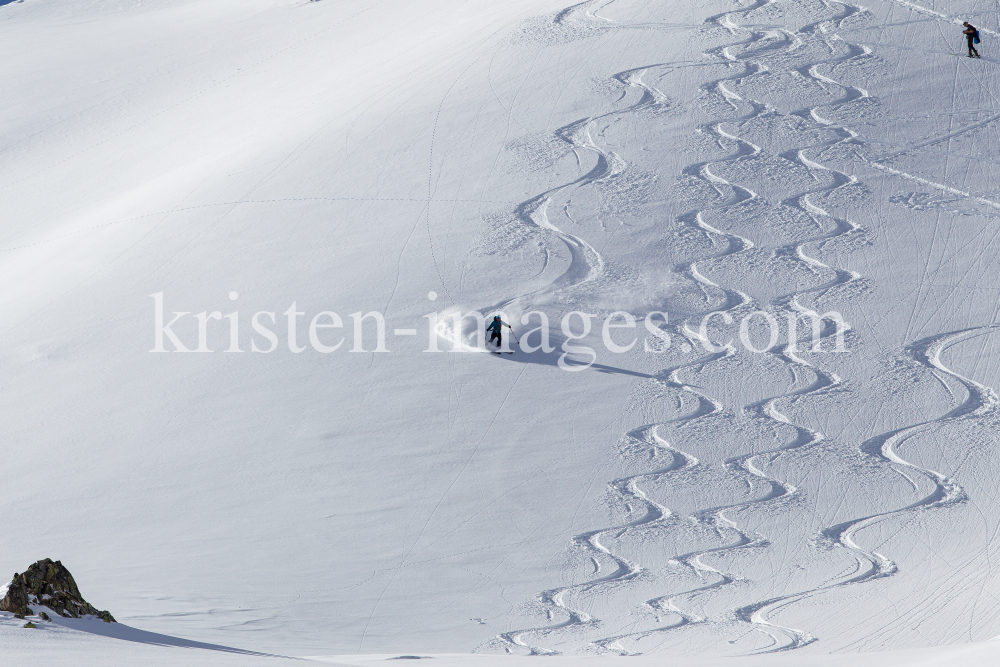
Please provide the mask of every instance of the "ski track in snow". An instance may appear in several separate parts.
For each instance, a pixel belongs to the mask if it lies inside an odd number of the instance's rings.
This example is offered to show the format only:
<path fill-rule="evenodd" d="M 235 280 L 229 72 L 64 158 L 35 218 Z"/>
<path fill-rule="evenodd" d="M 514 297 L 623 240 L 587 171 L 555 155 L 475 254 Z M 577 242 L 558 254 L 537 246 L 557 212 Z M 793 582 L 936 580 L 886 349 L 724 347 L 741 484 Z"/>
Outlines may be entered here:
<path fill-rule="evenodd" d="M 701 560 L 708 555 L 769 546 L 766 538 L 743 531 L 727 514 L 766 503 L 776 503 L 797 493 L 796 487 L 767 475 L 765 459 L 770 462 L 781 452 L 819 443 L 823 434 L 793 424 L 778 410 L 777 403 L 783 399 L 820 392 L 840 383 L 835 376 L 811 368 L 808 363 L 795 356 L 794 345 L 780 348 L 777 356 L 796 367 L 808 367 L 815 373 L 815 381 L 805 388 L 763 401 L 745 408 L 754 418 L 769 420 L 794 429 L 797 435 L 791 442 L 773 450 L 731 458 L 724 462 L 727 469 L 765 486 L 768 490 L 764 495 L 746 502 L 705 509 L 695 514 L 696 521 L 711 524 L 721 538 L 735 534 L 736 541 L 721 547 L 677 556 L 673 561 L 689 568 L 700 577 L 710 572 L 719 579 L 715 582 L 684 593 L 646 601 L 650 608 L 681 614 L 681 622 L 664 629 L 671 630 L 701 619 L 682 613 L 676 602 L 679 597 L 701 593 L 734 583 L 737 579 L 736 574 L 719 571 Z M 732 55 L 733 45 L 710 50 L 709 53 L 744 66 L 744 72 L 738 76 L 714 82 L 707 87 L 718 93 L 739 113 L 741 104 L 749 105 L 750 111 L 738 118 L 716 123 L 705 128 L 715 136 L 721 147 L 725 140 L 736 143 L 737 153 L 724 161 L 735 161 L 760 154 L 760 147 L 725 131 L 723 124 L 746 122 L 767 112 L 767 105 L 740 97 L 725 86 L 728 81 L 741 81 L 764 70 L 752 57 L 762 51 L 776 49 L 780 45 L 765 45 L 740 57 Z M 798 304 L 796 297 L 807 292 L 822 291 L 858 279 L 857 274 L 832 268 L 805 254 L 805 245 L 856 231 L 857 225 L 837 219 L 832 231 L 778 248 L 771 257 L 787 255 L 803 263 L 816 274 L 832 274 L 825 284 L 773 300 L 772 305 L 802 312 L 807 310 Z M 746 605 L 736 610 L 735 616 L 771 638 L 772 650 L 787 650 L 807 645 L 816 639 L 807 632 L 778 625 L 768 620 L 767 614 L 786 600 L 776 599 Z M 856 180 L 806 159 L 803 148 L 793 158 L 810 171 L 822 170 L 837 174 L 832 184 L 794 197 L 781 203 L 798 208 L 814 218 L 832 216 L 809 201 L 809 194 L 832 191 Z M 721 193 L 719 186 L 730 187 L 734 196 L 721 207 L 735 206 L 759 197 L 754 191 L 727 182 L 712 173 L 711 166 L 723 161 L 693 165 L 686 170 L 688 174 L 701 176 Z M 749 297 L 741 292 L 723 290 L 725 297 L 722 310 L 734 310 L 750 303 Z M 619 642 L 625 637 L 646 637 L 651 631 L 598 640 L 598 646 L 627 653 Z M 732 12 L 708 19 L 735 34 L 740 28 L 733 23 Z M 720 233 L 705 224 L 700 210 L 681 217 L 709 233 Z M 750 47 L 772 35 L 770 31 L 751 31 L 750 38 L 738 46 Z M 691 278 L 705 285 L 717 286 L 699 273 L 694 262 L 684 268 Z M 732 253 L 754 247 L 748 239 L 737 237 L 739 246 Z M 748 13 L 769 3 L 759 2 L 738 12 Z M 815 63 L 807 68 L 811 77 L 820 79 Z M 677 370 L 673 370 L 670 378 L 678 384 Z M 815 108 L 808 111 L 815 116 Z M 832 335 L 828 329 L 824 336 Z"/>
<path fill-rule="evenodd" d="M 834 138 L 783 153 L 779 156 L 806 169 L 818 186 L 783 199 L 780 204 L 800 211 L 814 221 L 821 233 L 777 247 L 770 258 L 797 262 L 815 275 L 819 283 L 769 300 L 772 312 L 787 315 L 816 314 L 799 300 L 807 294 L 819 299 L 831 290 L 862 279 L 858 273 L 825 264 L 812 255 L 832 239 L 862 233 L 857 223 L 832 214 L 816 203 L 819 198 L 859 183 L 858 178 L 822 164 L 815 155 L 837 144 L 860 144 L 856 132 L 825 117 L 823 112 L 870 96 L 865 89 L 840 83 L 820 72 L 820 68 L 872 57 L 870 47 L 845 42 L 835 30 L 865 8 L 834 0 L 841 12 L 796 30 L 738 24 L 735 20 L 776 1 L 757 0 L 750 5 L 706 19 L 735 35 L 749 33 L 744 41 L 708 50 L 706 54 L 743 69 L 740 73 L 708 83 L 703 89 L 724 99 L 738 115 L 701 126 L 722 148 L 733 152 L 725 158 L 689 165 L 682 173 L 710 185 L 722 201 L 679 216 L 678 220 L 704 234 L 719 251 L 674 268 L 695 283 L 705 295 L 706 312 L 734 313 L 759 305 L 744 292 L 719 286 L 698 269 L 698 263 L 753 250 L 752 240 L 716 229 L 706 222 L 704 214 L 759 200 L 757 192 L 718 176 L 718 167 L 761 154 L 761 147 L 727 130 L 770 112 L 766 104 L 739 96 L 727 84 L 738 84 L 768 69 L 758 58 L 782 48 L 791 53 L 807 39 L 825 41 L 832 56 L 795 68 L 795 72 L 826 90 L 842 89 L 842 96 L 789 113 L 813 127 L 831 132 Z M 591 640 L 597 651 L 636 655 L 621 643 L 675 630 L 710 620 L 682 608 L 685 601 L 740 581 L 738 574 L 717 569 L 705 559 L 737 550 L 767 548 L 768 538 L 742 530 L 732 516 L 746 509 L 768 503 L 774 510 L 797 494 L 797 487 L 767 474 L 767 466 L 784 452 L 816 445 L 826 439 L 822 433 L 793 423 L 781 411 L 780 403 L 837 390 L 842 380 L 802 359 L 794 343 L 778 347 L 769 353 L 789 367 L 797 385 L 802 377 L 812 378 L 805 386 L 742 408 L 748 416 L 794 432 L 789 442 L 774 449 L 728 458 L 724 469 L 747 480 L 749 492 L 764 487 L 765 494 L 739 503 L 701 509 L 689 518 L 714 530 L 724 545 L 674 556 L 670 561 L 687 569 L 705 584 L 645 600 L 643 608 L 657 617 L 658 627 Z M 820 540 L 849 551 L 858 565 L 853 572 L 808 590 L 745 604 L 732 611 L 735 618 L 770 638 L 771 644 L 756 653 L 782 652 L 802 647 L 819 640 L 811 632 L 778 624 L 771 617 L 799 601 L 834 589 L 893 575 L 899 567 L 884 555 L 857 545 L 856 533 L 892 516 L 962 503 L 966 496 L 957 483 L 941 473 L 906 462 L 895 450 L 903 441 L 933 427 L 960 419 L 983 416 L 998 405 L 994 391 L 944 367 L 939 355 L 950 345 L 994 327 L 990 326 L 937 335 L 915 343 L 905 350 L 911 360 L 949 376 L 966 388 L 969 398 L 943 416 L 882 434 L 864 442 L 860 448 L 914 483 L 907 472 L 924 476 L 935 485 L 933 493 L 905 507 L 846 521 L 822 530 Z M 658 373 L 658 382 L 694 398 L 698 408 L 679 419 L 634 429 L 625 437 L 644 453 L 655 469 L 611 481 L 607 488 L 637 519 L 576 535 L 572 544 L 594 564 L 593 578 L 585 582 L 549 589 L 537 595 L 551 621 L 559 614 L 566 618 L 549 625 L 505 632 L 498 636 L 510 650 L 516 647 L 533 655 L 554 655 L 560 652 L 528 641 L 529 636 L 547 638 L 574 626 L 600 628 L 600 620 L 568 604 L 566 596 L 604 586 L 621 586 L 639 577 L 646 569 L 609 549 L 601 540 L 607 535 L 617 538 L 634 529 L 670 530 L 668 519 L 680 518 L 667 507 L 647 497 L 639 484 L 699 465 L 697 458 L 666 443 L 657 429 L 668 424 L 679 427 L 726 413 L 722 403 L 684 382 L 681 374 L 733 356 L 736 350 L 729 348 Z M 573 253 L 569 268 L 545 288 L 498 303 L 494 308 L 590 283 L 604 272 L 603 258 L 587 242 L 552 225 L 545 212 L 554 195 L 564 189 L 589 185 L 623 172 L 628 166 L 617 154 L 597 147 L 590 134 L 591 125 L 600 118 L 669 105 L 665 94 L 641 80 L 647 69 L 673 66 L 663 62 L 614 74 L 617 82 L 642 91 L 641 99 L 629 108 L 582 119 L 557 130 L 557 136 L 578 151 L 595 153 L 598 162 L 586 175 L 523 202 L 516 210 L 523 221 L 554 233 Z M 612 3 L 593 0 L 562 9 L 553 20 L 561 25 L 577 20 L 602 21 L 605 28 L 614 23 L 596 14 L 599 9 Z M 667 327 L 696 346 L 708 342 L 689 320 Z M 827 321 L 820 340 L 841 333 Z M 614 571 L 601 575 L 601 559 L 612 562 Z M 676 621 L 662 625 L 661 615 L 675 615 Z"/>
<path fill-rule="evenodd" d="M 530 633 L 546 636 L 562 629 L 577 625 L 594 624 L 598 621 L 585 612 L 573 609 L 566 605 L 564 598 L 569 591 L 584 592 L 600 585 L 625 583 L 643 573 L 643 567 L 615 554 L 600 542 L 604 535 L 620 536 L 625 531 L 641 527 L 661 527 L 666 519 L 677 516 L 669 508 L 648 498 L 638 485 L 642 479 L 654 479 L 698 464 L 698 459 L 672 447 L 657 434 L 657 425 L 649 425 L 630 432 L 628 437 L 639 443 L 637 447 L 646 452 L 650 461 L 658 461 L 667 453 L 670 457 L 666 464 L 656 469 L 612 481 L 608 486 L 623 499 L 643 510 L 643 515 L 627 523 L 586 532 L 575 537 L 573 543 L 575 547 L 592 554 L 591 559 L 595 566 L 595 575 L 600 573 L 600 556 L 610 559 L 615 567 L 614 571 L 583 583 L 546 590 L 539 595 L 539 601 L 548 606 L 565 612 L 568 618 L 563 622 L 543 627 L 512 631 L 499 635 L 503 640 L 513 645 L 528 649 L 531 655 L 556 655 L 558 651 L 527 644 L 522 637 Z"/>
<path fill-rule="evenodd" d="M 796 355 L 795 345 L 786 345 L 773 353 L 794 368 L 814 373 L 815 379 L 807 387 L 745 407 L 751 416 L 794 429 L 796 437 L 777 449 L 727 459 L 726 468 L 761 483 L 769 490 L 762 496 L 746 502 L 702 510 L 693 517 L 712 526 L 720 536 L 735 535 L 735 543 L 675 557 L 674 561 L 691 569 L 698 577 L 713 573 L 719 580 L 690 591 L 650 600 L 645 604 L 653 609 L 678 613 L 682 620 L 673 626 L 597 640 L 600 647 L 628 653 L 619 642 L 626 637 L 644 637 L 659 631 L 675 629 L 703 619 L 684 613 L 677 605 L 678 598 L 719 588 L 737 581 L 736 574 L 719 571 L 701 560 L 708 555 L 769 546 L 766 538 L 744 532 L 727 514 L 765 503 L 774 503 L 793 497 L 798 489 L 765 473 L 766 465 L 782 452 L 816 444 L 823 440 L 823 434 L 791 423 L 778 409 L 779 401 L 830 390 L 841 383 L 838 377 L 815 368 Z M 810 201 L 810 195 L 823 194 L 857 183 L 856 178 L 828 168 L 808 158 L 805 152 L 856 139 L 853 133 L 843 127 L 835 127 L 837 139 L 781 155 L 813 172 L 823 171 L 832 176 L 832 183 L 786 199 L 782 204 L 802 210 L 822 227 L 833 223 L 830 231 L 777 248 L 771 257 L 788 256 L 809 268 L 824 283 L 772 300 L 772 307 L 797 313 L 810 312 L 797 301 L 798 296 L 813 292 L 822 294 L 835 287 L 860 279 L 856 273 L 830 267 L 805 253 L 807 246 L 859 231 L 857 224 L 835 217 Z M 725 86 L 728 81 L 740 81 L 764 70 L 752 57 L 762 51 L 776 49 L 780 45 L 767 45 L 738 57 L 731 54 L 735 46 L 749 47 L 775 34 L 770 31 L 750 30 L 750 38 L 741 44 L 722 47 L 708 52 L 746 68 L 739 76 L 710 83 L 707 89 L 716 91 L 739 113 L 741 103 L 751 106 L 748 114 L 704 127 L 715 136 L 721 147 L 725 140 L 736 143 L 737 153 L 726 160 L 692 165 L 685 172 L 708 181 L 723 196 L 720 186 L 731 188 L 733 196 L 719 208 L 733 206 L 759 197 L 751 190 L 728 183 L 711 172 L 711 165 L 726 161 L 734 161 L 759 154 L 761 148 L 724 130 L 724 125 L 745 122 L 767 112 L 766 104 L 744 99 Z M 769 620 L 768 615 L 804 596 L 800 594 L 753 603 L 736 609 L 735 616 L 770 637 L 773 645 L 764 652 L 792 650 L 816 641 L 816 637 L 805 631 L 779 625 Z M 716 287 L 725 294 L 719 310 L 731 311 L 750 304 L 750 298 L 741 292 L 722 289 L 699 273 L 695 262 L 679 269 L 705 288 Z M 845 97 L 798 112 L 805 120 L 831 127 L 817 112 L 823 106 L 843 104 L 868 95 L 865 91 L 847 87 Z M 840 85 L 819 73 L 817 66 L 869 55 L 867 50 L 862 49 L 803 67 L 801 73 L 820 83 Z M 733 14 L 750 12 L 770 3 L 763 1 L 738 11 L 709 18 L 734 34 L 743 29 L 733 23 Z M 729 234 L 727 250 L 716 255 L 720 257 L 754 247 L 750 240 Z M 841 15 L 803 28 L 800 34 L 814 34 L 832 20 L 838 23 L 860 10 L 848 6 Z M 711 235 L 721 233 L 703 222 L 701 209 L 681 218 Z M 671 384 L 694 393 L 694 389 L 680 383 L 677 368 L 670 372 Z M 695 362 L 700 366 L 733 353 L 731 349 L 713 359 Z M 784 34 L 793 38 L 789 51 L 799 45 L 799 36 Z M 717 403 L 710 413 L 696 414 L 692 419 L 723 410 Z M 828 327 L 819 337 L 825 338 L 837 333 Z"/>
<path fill-rule="evenodd" d="M 903 469 L 924 477 L 933 484 L 933 490 L 922 498 L 903 507 L 848 520 L 826 528 L 820 532 L 820 539 L 850 552 L 857 563 L 856 569 L 841 579 L 805 592 L 776 599 L 765 603 L 776 608 L 831 589 L 859 584 L 894 575 L 899 571 L 898 565 L 885 555 L 862 547 L 855 539 L 859 532 L 887 519 L 905 514 L 949 507 L 965 502 L 967 497 L 961 485 L 953 479 L 937 471 L 908 462 L 896 451 L 906 440 L 939 426 L 962 420 L 983 418 L 996 411 L 999 402 L 993 390 L 946 367 L 941 360 L 941 354 L 949 347 L 957 343 L 998 329 L 998 325 L 986 325 L 927 337 L 906 347 L 905 354 L 910 361 L 933 371 L 940 371 L 965 388 L 967 396 L 961 402 L 942 416 L 886 432 L 868 439 L 860 445 L 861 451 L 883 463 L 907 479 L 916 488 L 912 478 Z M 955 392 L 942 380 L 953 397 Z"/>
<path fill-rule="evenodd" d="M 933 491 L 923 498 L 904 507 L 846 521 L 822 530 L 821 538 L 849 551 L 855 558 L 857 569 L 839 581 L 829 582 L 810 590 L 760 601 L 738 608 L 735 615 L 742 620 L 757 625 L 764 631 L 775 630 L 787 636 L 788 643 L 776 644 L 763 652 L 785 651 L 807 645 L 819 639 L 807 632 L 777 625 L 768 620 L 768 616 L 804 599 L 834 588 L 867 582 L 898 573 L 898 565 L 878 551 L 864 549 L 853 539 L 860 531 L 888 518 L 904 513 L 945 507 L 963 502 L 967 498 L 960 485 L 942 473 L 907 462 L 895 452 L 905 440 L 930 429 L 959 419 L 983 417 L 996 409 L 998 401 L 993 390 L 947 368 L 939 357 L 946 348 L 960 341 L 996 328 L 991 325 L 931 336 L 906 347 L 906 354 L 914 362 L 952 377 L 968 391 L 967 399 L 943 416 L 881 434 L 863 442 L 860 450 L 882 461 L 912 482 L 901 467 L 924 476 L 934 485 Z M 857 273 L 828 266 L 805 253 L 808 246 L 820 247 L 830 239 L 859 232 L 860 228 L 849 220 L 834 216 L 809 200 L 811 195 L 823 194 L 856 184 L 858 178 L 829 168 L 809 158 L 807 153 L 839 143 L 858 143 L 857 135 L 846 126 L 836 124 L 822 115 L 822 107 L 835 107 L 870 96 L 866 90 L 840 83 L 820 73 L 817 67 L 870 57 L 870 47 L 846 43 L 834 33 L 832 37 L 848 48 L 847 54 L 800 68 L 799 72 L 824 85 L 838 86 L 845 91 L 841 98 L 792 113 L 834 131 L 837 138 L 825 144 L 814 145 L 781 155 L 815 172 L 822 170 L 834 178 L 832 184 L 788 198 L 783 203 L 800 209 L 818 222 L 832 223 L 832 231 L 776 249 L 775 255 L 796 256 L 818 275 L 829 275 L 827 283 L 771 300 L 772 304 L 803 313 L 808 312 L 796 299 L 807 293 L 825 294 L 829 289 L 861 279 Z M 809 387 L 748 407 L 755 415 L 791 425 L 787 418 L 778 411 L 777 402 L 783 398 L 799 397 L 832 390 L 841 383 L 837 376 L 815 368 L 796 355 L 794 347 L 785 346 L 776 351 L 794 366 L 813 370 L 816 379 Z M 780 449 L 728 460 L 726 466 L 740 466 L 771 484 L 772 490 L 761 502 L 792 495 L 795 487 L 769 477 L 753 463 L 756 458 L 772 457 L 781 451 L 816 444 L 825 438 L 822 434 L 804 427 L 792 425 L 798 433 L 796 439 Z M 825 35 L 830 21 L 826 20 L 801 29 L 799 34 Z M 834 20 L 838 25 L 865 9 L 841 2 L 845 10 Z M 903 177 L 910 176 L 879 165 L 872 165 Z M 828 329 L 820 337 L 827 337 L 836 334 Z"/>
<path fill-rule="evenodd" d="M 566 614 L 566 620 L 552 625 L 504 632 L 497 637 L 509 646 L 525 649 L 532 655 L 556 655 L 558 651 L 526 643 L 523 636 L 531 634 L 546 636 L 568 627 L 598 623 L 590 614 L 568 607 L 563 600 L 569 591 L 585 591 L 598 586 L 626 582 L 640 574 L 642 567 L 614 554 L 600 541 L 607 534 L 620 534 L 634 528 L 659 525 L 673 514 L 668 508 L 648 498 L 638 486 L 640 479 L 660 476 L 697 464 L 697 459 L 671 447 L 657 435 L 655 424 L 628 434 L 648 448 L 650 461 L 670 453 L 670 462 L 656 470 L 612 481 L 608 486 L 622 498 L 644 509 L 643 516 L 624 524 L 586 532 L 573 538 L 573 546 L 586 552 L 594 565 L 595 575 L 600 574 L 601 558 L 611 559 L 615 571 L 580 584 L 546 590 L 538 595 L 538 601 L 549 608 L 548 617 L 552 620 L 554 609 Z M 581 119 L 555 130 L 556 136 L 577 151 L 591 152 L 598 160 L 590 171 L 571 182 L 555 187 L 520 204 L 516 209 L 517 216 L 525 223 L 551 232 L 565 244 L 571 254 L 570 266 L 546 287 L 508 299 L 485 310 L 492 311 L 542 295 L 549 295 L 588 284 L 604 274 L 604 260 L 592 246 L 580 237 L 567 233 L 552 224 L 547 215 L 547 209 L 554 195 L 566 189 L 591 185 L 623 173 L 629 166 L 614 151 L 605 151 L 594 142 L 589 130 L 596 121 L 609 116 L 666 106 L 668 102 L 665 94 L 641 82 L 645 67 L 619 73 L 614 77 L 622 84 L 640 89 L 643 93 L 640 100 L 627 109 Z M 552 22 L 559 24 L 573 20 L 573 15 L 582 10 L 587 18 L 611 22 L 595 14 L 598 8 L 612 3 L 592 0 L 568 8 L 557 13 Z"/>
<path fill-rule="evenodd" d="M 898 565 L 878 551 L 863 549 L 854 539 L 858 532 L 890 517 L 909 512 L 945 507 L 963 502 L 967 497 L 958 483 L 939 472 L 909 463 L 896 453 L 895 448 L 907 439 L 934 427 L 960 419 L 982 417 L 996 408 L 997 398 L 993 390 L 947 368 L 940 360 L 941 352 L 955 343 L 997 327 L 985 326 L 931 336 L 908 346 L 905 351 L 910 360 L 931 369 L 936 369 L 955 379 L 967 389 L 968 396 L 962 403 L 941 417 L 887 432 L 861 443 L 860 450 L 882 461 L 913 483 L 912 479 L 896 466 L 903 467 L 926 477 L 934 486 L 934 490 L 923 498 L 902 508 L 846 521 L 821 530 L 821 539 L 849 551 L 855 558 L 857 569 L 839 581 L 830 582 L 813 589 L 748 605 L 737 610 L 737 615 L 750 622 L 767 623 L 767 614 L 830 589 L 862 583 L 898 573 Z M 803 253 L 806 243 L 821 243 L 836 236 L 857 232 L 860 228 L 848 220 L 834 217 L 809 201 L 809 194 L 831 191 L 857 183 L 856 177 L 832 170 L 809 159 L 804 148 L 796 152 L 794 158 L 807 168 L 825 170 L 834 175 L 834 185 L 786 200 L 817 218 L 823 218 L 835 223 L 832 231 L 809 241 L 780 249 L 787 253 L 794 252 L 815 270 L 833 272 L 832 279 L 825 285 L 796 293 L 774 303 L 786 303 L 795 310 L 803 310 L 795 299 L 806 292 L 824 292 L 833 287 L 859 279 L 856 273 L 828 267 Z M 808 67 L 807 74 L 822 83 L 840 86 L 846 92 L 842 98 L 795 113 L 805 118 L 807 114 L 817 122 L 835 131 L 839 138 L 827 144 L 858 142 L 856 134 L 848 128 L 825 119 L 820 112 L 822 107 L 839 105 L 870 96 L 867 91 L 837 82 L 819 73 L 817 63 Z M 841 381 L 835 376 L 816 369 L 817 377 L 813 386 L 798 393 L 802 395 L 835 387 Z M 871 48 L 845 43 L 849 50 L 847 55 L 826 62 L 831 64 L 870 56 Z M 789 644 L 774 650 L 796 648 L 817 639 L 803 632 Z M 822 435 L 797 426 L 801 439 L 812 439 L 797 445 L 819 442 Z M 845 11 L 837 20 L 841 22 L 865 9 L 843 3 Z M 785 349 L 781 352 L 793 363 L 806 364 Z M 887 168 L 885 170 L 904 177 L 909 176 Z M 812 27 L 824 32 L 822 23 Z M 809 150 L 823 147 L 813 145 Z"/>
<path fill-rule="evenodd" d="M 603 535 L 614 532 L 619 537 L 628 530 L 662 522 L 670 513 L 667 508 L 648 499 L 635 484 L 644 476 L 658 477 L 698 462 L 692 455 L 670 448 L 675 460 L 683 463 L 611 482 L 608 489 L 622 500 L 645 508 L 644 516 L 625 524 L 583 533 L 574 539 L 574 547 L 612 559 L 617 570 L 584 583 L 543 591 L 537 599 L 544 605 L 561 610 L 568 616 L 561 623 L 500 634 L 505 642 L 528 650 L 532 655 L 552 655 L 558 651 L 526 643 L 524 636 L 531 634 L 546 636 L 571 626 L 599 623 L 595 618 L 566 606 L 565 597 L 569 591 L 584 592 L 597 586 L 623 583 L 638 576 L 642 567 L 610 552 L 599 540 Z M 602 638 L 593 642 L 599 649 L 626 652 L 619 643 L 626 638 L 674 629 L 706 620 L 677 606 L 677 599 L 712 590 L 736 581 L 736 576 L 715 569 L 701 559 L 711 554 L 767 545 L 765 539 L 742 532 L 724 513 L 779 499 L 794 492 L 794 488 L 766 476 L 754 463 L 759 454 L 728 461 L 726 466 L 765 480 L 772 490 L 768 495 L 741 503 L 701 511 L 695 519 L 711 524 L 722 540 L 735 534 L 735 542 L 707 550 L 677 556 L 673 561 L 692 570 L 699 577 L 714 575 L 719 580 L 686 592 L 646 600 L 645 606 L 655 612 L 676 614 L 681 619 L 676 623 L 640 633 Z M 679 216 L 680 221 L 706 235 L 719 250 L 704 259 L 717 259 L 755 248 L 751 240 L 715 229 L 704 220 L 705 211 L 727 209 L 759 198 L 756 192 L 732 183 L 712 172 L 712 167 L 760 153 L 760 148 L 725 131 L 723 124 L 748 120 L 766 111 L 765 105 L 751 102 L 748 114 L 703 126 L 725 150 L 727 141 L 736 144 L 736 152 L 725 158 L 691 165 L 683 172 L 710 185 L 723 202 Z M 555 192 L 569 187 L 588 184 L 623 171 L 625 163 L 614 153 L 605 153 L 594 144 L 587 130 L 595 119 L 624 112 L 618 111 L 582 120 L 557 130 L 557 135 L 572 146 L 598 153 L 598 162 L 590 173 L 568 184 L 555 188 L 526 202 L 517 209 L 520 217 L 540 227 L 556 232 L 574 254 L 570 268 L 551 285 L 534 294 L 586 283 L 595 276 L 595 264 L 578 250 L 586 243 L 553 227 L 543 213 Z M 698 368 L 735 354 L 730 348 L 660 373 L 666 385 L 697 397 L 698 409 L 675 422 L 688 422 L 723 413 L 723 405 L 682 381 L 680 374 L 685 368 Z M 747 294 L 719 286 L 699 272 L 696 260 L 674 267 L 677 272 L 693 281 L 703 291 L 708 312 L 734 312 L 754 303 Z M 613 76 L 621 83 L 642 90 L 642 98 L 627 111 L 667 105 L 666 95 L 641 81 L 644 71 L 661 64 L 627 70 Z M 723 97 L 738 113 L 740 98 L 725 87 L 726 81 L 740 81 L 758 71 L 758 66 L 746 62 L 746 71 L 711 83 L 705 88 Z M 656 434 L 656 424 L 641 429 L 641 439 L 655 452 L 670 446 Z M 689 319 L 673 329 L 696 345 L 701 343 L 701 333 L 691 327 Z M 556 15 L 556 22 L 570 21 L 574 12 L 594 6 L 594 2 L 573 6 Z M 712 50 L 721 61 L 736 62 L 726 47 Z M 727 13 L 710 19 L 735 33 Z M 744 45 L 763 39 L 764 34 L 754 32 Z M 740 11 L 748 12 L 767 3 L 761 2 Z M 803 639 L 792 631 L 796 643 Z M 767 416 L 776 413 L 769 405 Z M 635 430 L 628 437 L 639 438 Z M 759 625 L 769 625 L 753 619 Z"/>

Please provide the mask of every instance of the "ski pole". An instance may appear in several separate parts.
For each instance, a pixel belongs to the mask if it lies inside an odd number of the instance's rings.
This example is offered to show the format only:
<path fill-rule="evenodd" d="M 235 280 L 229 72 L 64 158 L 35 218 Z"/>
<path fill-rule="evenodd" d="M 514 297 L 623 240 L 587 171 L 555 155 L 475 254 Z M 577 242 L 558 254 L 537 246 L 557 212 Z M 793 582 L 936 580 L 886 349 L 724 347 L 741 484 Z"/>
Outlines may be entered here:
<path fill-rule="evenodd" d="M 519 344 L 519 341 L 516 336 L 513 332 L 513 330 L 511 327 L 507 327 L 510 329 L 511 333 L 511 335 L 518 344 Z"/>

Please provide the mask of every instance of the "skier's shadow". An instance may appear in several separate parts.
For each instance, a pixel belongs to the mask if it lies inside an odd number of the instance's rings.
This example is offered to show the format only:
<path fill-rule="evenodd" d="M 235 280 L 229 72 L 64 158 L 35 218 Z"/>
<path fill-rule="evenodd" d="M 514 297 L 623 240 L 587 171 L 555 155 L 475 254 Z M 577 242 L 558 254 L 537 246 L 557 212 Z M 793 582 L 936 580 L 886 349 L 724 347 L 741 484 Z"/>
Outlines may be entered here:
<path fill-rule="evenodd" d="M 519 344 L 505 331 L 504 344 L 514 353 L 497 355 L 507 361 L 522 363 L 554 366 L 559 367 L 559 360 L 564 354 L 562 346 L 568 340 L 563 336 L 550 332 L 549 343 L 554 350 L 550 353 L 540 349 L 531 352 L 525 351 L 521 344 L 526 344 L 537 349 L 541 343 L 536 334 L 530 342 L 522 337 Z M 654 378 L 649 374 L 598 363 L 587 364 L 590 354 L 567 354 L 564 360 L 564 365 L 573 372 L 595 371 L 601 373 L 625 375 L 644 378 Z M 495 349 L 495 344 L 487 344 L 486 349 L 492 353 Z M 571 341 L 570 345 L 588 346 L 578 341 Z"/>

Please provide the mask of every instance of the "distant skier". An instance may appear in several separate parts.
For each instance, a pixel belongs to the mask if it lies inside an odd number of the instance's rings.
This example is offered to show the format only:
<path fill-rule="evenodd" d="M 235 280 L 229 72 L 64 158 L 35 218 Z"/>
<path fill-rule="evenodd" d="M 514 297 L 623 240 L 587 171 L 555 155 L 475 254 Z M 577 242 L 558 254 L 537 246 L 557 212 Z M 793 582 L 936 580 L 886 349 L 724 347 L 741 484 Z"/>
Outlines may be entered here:
<path fill-rule="evenodd" d="M 965 29 L 963 32 L 967 39 L 968 51 L 968 57 L 981 57 L 974 45 L 980 42 L 979 33 L 978 29 L 969 23 L 964 21 L 963 25 Z"/>
<path fill-rule="evenodd" d="M 486 331 L 491 333 L 489 342 L 491 343 L 496 339 L 496 347 L 500 348 L 502 344 L 502 327 L 512 328 L 508 324 L 502 321 L 499 315 L 496 315 L 491 323 L 487 328 Z"/>

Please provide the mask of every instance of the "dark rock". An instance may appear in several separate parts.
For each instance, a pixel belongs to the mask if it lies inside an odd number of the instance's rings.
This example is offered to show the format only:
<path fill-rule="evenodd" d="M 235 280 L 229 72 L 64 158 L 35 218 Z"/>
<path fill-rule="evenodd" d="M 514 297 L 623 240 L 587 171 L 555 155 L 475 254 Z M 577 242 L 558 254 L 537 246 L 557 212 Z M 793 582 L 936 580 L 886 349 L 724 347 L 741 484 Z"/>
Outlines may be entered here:
<path fill-rule="evenodd" d="M 88 615 L 93 615 L 107 622 L 117 622 L 108 611 L 100 611 L 84 600 L 71 574 L 59 561 L 44 559 L 33 564 L 22 574 L 15 574 L 6 595 L 0 602 L 0 611 L 12 612 L 17 616 L 30 615 L 29 605 L 46 607 L 61 616 L 77 618 Z"/>
<path fill-rule="evenodd" d="M 46 612 L 42 611 L 44 612 L 40 612 L 39 617 L 41 620 L 46 621 L 51 621 L 51 619 Z"/>
<path fill-rule="evenodd" d="M 5 611 L 12 612 L 16 618 L 22 618 L 31 612 L 27 609 L 28 600 L 27 591 L 24 586 L 18 583 L 19 576 L 16 572 L 4 598 L 0 602 L 0 611 Z"/>

